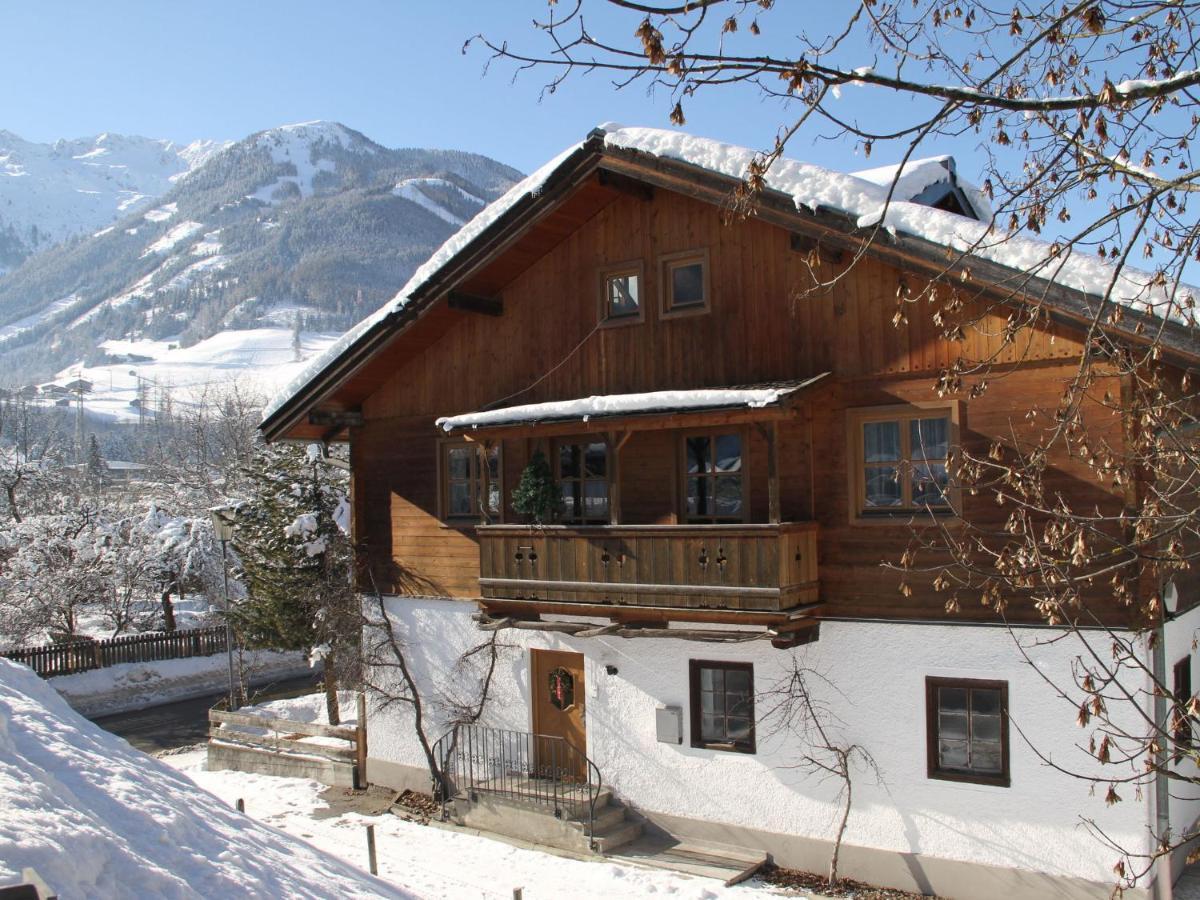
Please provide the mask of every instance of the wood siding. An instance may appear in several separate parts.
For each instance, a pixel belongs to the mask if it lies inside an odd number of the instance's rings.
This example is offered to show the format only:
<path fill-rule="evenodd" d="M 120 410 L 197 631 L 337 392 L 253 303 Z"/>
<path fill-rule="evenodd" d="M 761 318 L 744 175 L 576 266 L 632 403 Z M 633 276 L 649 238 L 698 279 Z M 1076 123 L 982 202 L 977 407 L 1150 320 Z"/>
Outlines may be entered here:
<path fill-rule="evenodd" d="M 780 500 L 783 520 L 818 522 L 820 591 L 828 615 L 898 618 L 995 619 L 975 598 L 960 597 L 962 613 L 946 615 L 946 599 L 918 579 L 902 594 L 899 573 L 889 569 L 913 538 L 906 521 L 859 523 L 851 513 L 845 413 L 849 408 L 937 400 L 933 389 L 938 371 L 960 356 L 999 362 L 982 397 L 962 403 L 960 435 L 963 445 L 982 453 L 993 439 L 1027 435 L 1049 423 L 1080 348 L 1074 336 L 1060 332 L 1025 329 L 1010 346 L 1001 342 L 1006 315 L 998 309 L 960 341 L 942 340 L 924 303 L 906 306 L 907 324 L 893 325 L 899 284 L 914 277 L 866 258 L 828 291 L 805 295 L 809 279 L 805 254 L 793 250 L 789 232 L 752 218 L 725 225 L 719 208 L 658 189 L 650 201 L 622 195 L 502 286 L 503 316 L 462 313 L 438 338 L 406 361 L 363 405 L 364 425 L 352 432 L 357 535 L 367 544 L 381 589 L 479 598 L 479 540 L 471 527 L 447 527 L 437 519 L 436 417 L 496 406 L 646 390 L 737 385 L 834 373 L 834 386 L 813 396 L 793 419 L 779 423 Z M 668 525 L 679 522 L 679 432 L 635 432 L 621 456 L 622 523 Z M 663 320 L 659 304 L 659 258 L 666 254 L 703 249 L 708 251 L 711 313 Z M 598 328 L 597 274 L 605 265 L 644 260 L 643 322 Z M 1049 483 L 1081 506 L 1121 504 L 1122 492 L 1098 484 L 1081 461 L 1056 459 Z M 754 427 L 746 429 L 751 522 L 766 522 L 768 504 L 764 438 Z M 504 440 L 505 522 L 515 522 L 509 497 L 538 438 Z M 988 497 L 965 499 L 972 520 L 1001 527 L 1008 512 Z M 1122 442 L 1120 417 L 1095 408 L 1114 447 Z M 1033 611 L 1012 609 L 1011 619 L 1037 621 Z M 841 269 L 821 262 L 823 277 Z"/>

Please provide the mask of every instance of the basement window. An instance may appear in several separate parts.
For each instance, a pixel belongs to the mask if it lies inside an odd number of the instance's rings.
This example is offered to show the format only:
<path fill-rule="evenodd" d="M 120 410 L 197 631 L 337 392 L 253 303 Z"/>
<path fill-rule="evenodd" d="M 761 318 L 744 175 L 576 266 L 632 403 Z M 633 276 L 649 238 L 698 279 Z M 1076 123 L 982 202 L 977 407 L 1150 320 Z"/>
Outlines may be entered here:
<path fill-rule="evenodd" d="M 969 679 L 952 679 L 928 677 L 926 681 L 927 695 L 927 773 L 929 778 L 1006 786 L 1010 786 L 1007 682 Z"/>
<path fill-rule="evenodd" d="M 754 710 L 753 664 L 748 663 L 689 660 L 691 714 L 691 743 L 694 747 L 748 753 L 756 752 Z"/>

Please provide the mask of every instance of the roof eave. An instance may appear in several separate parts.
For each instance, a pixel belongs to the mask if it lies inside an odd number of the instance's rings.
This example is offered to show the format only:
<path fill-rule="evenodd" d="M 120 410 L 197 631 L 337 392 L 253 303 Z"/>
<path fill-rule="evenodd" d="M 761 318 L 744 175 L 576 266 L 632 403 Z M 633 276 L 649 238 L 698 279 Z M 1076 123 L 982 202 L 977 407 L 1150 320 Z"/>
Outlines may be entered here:
<path fill-rule="evenodd" d="M 434 301 L 440 297 L 480 259 L 487 256 L 498 239 L 502 240 L 511 229 L 519 227 L 523 218 L 536 217 L 541 208 L 555 201 L 559 192 L 571 186 L 594 169 L 603 152 L 603 132 L 593 131 L 575 152 L 571 154 L 545 179 L 537 193 L 526 194 L 486 228 L 419 287 L 403 306 L 384 317 L 361 335 L 258 426 L 268 442 L 284 439 L 307 409 L 341 385 L 359 369 L 382 344 L 416 320 Z"/>

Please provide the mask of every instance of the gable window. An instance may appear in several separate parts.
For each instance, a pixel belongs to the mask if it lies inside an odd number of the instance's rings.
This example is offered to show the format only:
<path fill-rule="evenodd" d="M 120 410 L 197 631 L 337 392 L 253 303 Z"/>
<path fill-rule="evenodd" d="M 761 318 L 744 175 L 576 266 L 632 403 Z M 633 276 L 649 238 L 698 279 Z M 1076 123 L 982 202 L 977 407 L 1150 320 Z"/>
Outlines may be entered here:
<path fill-rule="evenodd" d="M 952 491 L 948 470 L 949 454 L 954 438 L 954 411 L 949 409 L 903 407 L 851 410 L 851 439 L 854 450 L 853 464 L 855 513 L 860 516 L 884 516 L 927 509 L 937 512 L 950 512 Z"/>
<path fill-rule="evenodd" d="M 463 520 L 495 519 L 500 517 L 502 492 L 501 481 L 500 448 L 498 444 L 485 448 L 479 444 L 462 441 L 447 441 L 442 444 L 441 474 L 443 518 Z"/>
<path fill-rule="evenodd" d="M 1192 749 L 1194 737 L 1191 719 L 1186 710 L 1192 697 L 1191 672 L 1191 659 L 1188 655 L 1173 666 L 1173 698 L 1177 707 L 1173 720 L 1173 737 L 1179 760 L 1181 752 Z"/>
<path fill-rule="evenodd" d="M 749 753 L 755 753 L 753 666 L 749 663 L 690 660 L 689 664 L 692 746 Z"/>
<path fill-rule="evenodd" d="M 602 441 L 575 443 L 559 443 L 558 448 L 558 478 L 561 502 L 560 511 L 560 521 L 569 524 L 605 524 L 609 523 L 607 444 Z"/>
<path fill-rule="evenodd" d="M 637 322 L 643 320 L 642 275 L 642 263 L 638 261 L 603 269 L 600 275 L 601 303 L 601 322 L 608 323 Z"/>
<path fill-rule="evenodd" d="M 685 515 L 688 522 L 713 523 L 739 523 L 745 520 L 746 501 L 744 491 L 742 436 L 739 432 L 693 434 L 684 438 L 685 486 Z"/>
<path fill-rule="evenodd" d="M 667 255 L 660 258 L 660 272 L 662 296 L 662 314 L 666 316 L 707 311 L 710 305 L 707 250 Z"/>
<path fill-rule="evenodd" d="M 1008 712 L 1007 682 L 928 677 L 926 681 L 927 695 L 927 777 L 1008 786 L 1010 782 L 1009 769 Z"/>

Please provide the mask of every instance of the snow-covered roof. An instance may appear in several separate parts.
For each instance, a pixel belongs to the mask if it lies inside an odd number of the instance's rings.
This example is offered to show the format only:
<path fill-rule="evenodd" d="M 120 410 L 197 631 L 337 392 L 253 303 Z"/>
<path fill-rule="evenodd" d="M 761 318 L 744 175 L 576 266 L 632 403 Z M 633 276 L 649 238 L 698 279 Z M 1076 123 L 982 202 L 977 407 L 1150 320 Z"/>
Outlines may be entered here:
<path fill-rule="evenodd" d="M 954 158 L 948 154 L 909 161 L 901 165 L 888 165 L 851 172 L 854 177 L 869 181 L 886 190 L 891 189 L 893 200 L 929 205 L 930 189 L 944 184 L 961 191 L 980 221 L 990 221 L 994 214 L 990 202 L 980 188 L 958 176 Z"/>
<path fill-rule="evenodd" d="M 1191 296 L 1200 290 L 1185 288 L 1180 299 L 1169 304 L 1163 288 L 1153 287 L 1153 275 L 1126 267 L 1119 273 L 1104 260 L 1073 248 L 1056 256 L 1049 243 L 992 230 L 992 224 L 898 198 L 917 196 L 944 167 L 944 157 L 913 161 L 902 168 L 901 190 L 888 201 L 887 166 L 850 175 L 784 157 L 774 163 L 765 175 L 766 189 L 789 195 L 798 211 L 831 211 L 847 216 L 858 228 L 874 228 L 913 236 L 960 253 L 967 253 L 1093 296 L 1104 296 L 1113 285 L 1113 298 L 1152 313 L 1195 325 Z M 307 365 L 275 395 L 263 412 L 267 421 L 371 329 L 406 307 L 414 295 L 460 252 L 523 199 L 538 196 L 550 178 L 584 143 L 567 148 L 480 212 L 442 245 L 391 300 L 358 324 Z M 634 151 L 664 160 L 672 160 L 736 180 L 744 177 L 760 151 L 676 131 L 607 123 L 597 130 L 606 149 Z M 979 191 L 959 181 L 973 202 L 984 199 Z"/>
<path fill-rule="evenodd" d="M 795 393 L 825 378 L 830 373 L 823 373 L 809 379 L 752 386 L 682 390 L 667 390 L 650 392 L 592 396 L 578 399 L 527 404 L 440 418 L 435 423 L 445 432 L 462 431 L 506 426 L 575 421 L 587 423 L 592 420 L 644 415 L 739 409 L 759 409 L 776 406 Z"/>

